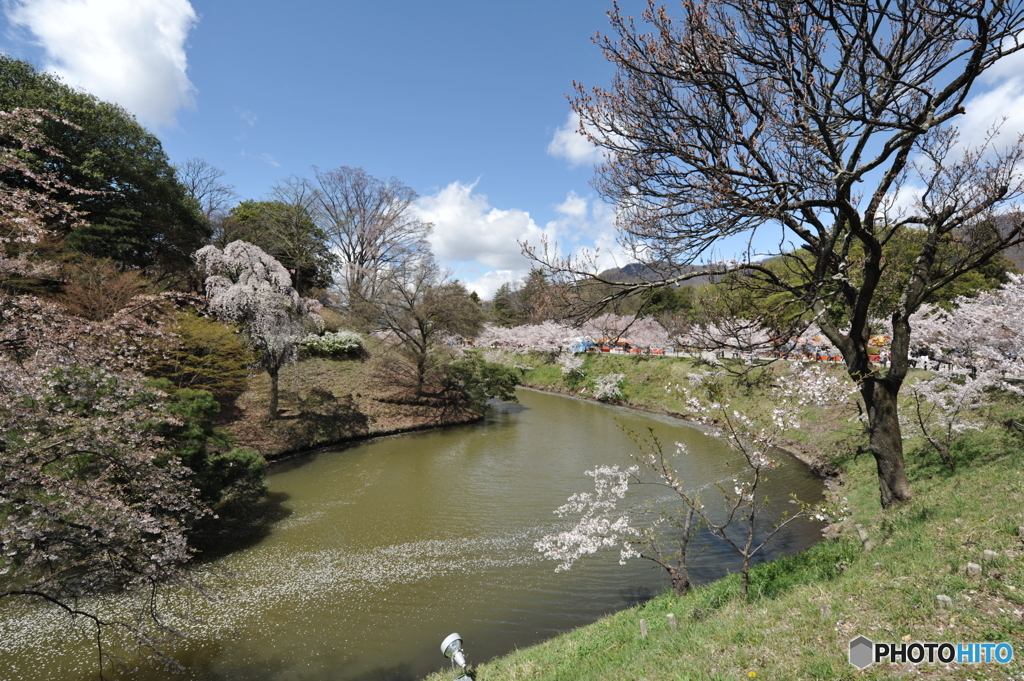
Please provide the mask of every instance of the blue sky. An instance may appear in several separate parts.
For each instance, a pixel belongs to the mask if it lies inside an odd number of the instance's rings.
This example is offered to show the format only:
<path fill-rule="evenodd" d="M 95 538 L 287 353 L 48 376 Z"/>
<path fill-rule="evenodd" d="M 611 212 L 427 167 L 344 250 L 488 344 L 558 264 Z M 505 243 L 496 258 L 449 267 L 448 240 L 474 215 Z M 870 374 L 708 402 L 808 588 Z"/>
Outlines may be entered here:
<path fill-rule="evenodd" d="M 488 296 L 502 281 L 522 277 L 529 268 L 515 240 L 537 241 L 543 232 L 567 246 L 602 245 L 606 264 L 612 262 L 614 239 L 611 209 L 600 202 L 589 184 L 596 153 L 568 128 L 570 110 L 565 96 L 575 79 L 590 85 L 607 83 L 612 70 L 590 38 L 607 27 L 607 0 L 432 1 L 358 2 L 219 0 L 4 0 L 0 49 L 62 76 L 66 82 L 123 105 L 159 136 L 173 163 L 197 156 L 222 169 L 242 198 L 262 198 L 276 182 L 291 175 L 310 176 L 310 167 L 360 166 L 379 178 L 396 177 L 419 192 L 422 215 L 435 223 L 434 255 L 480 293 Z"/>
<path fill-rule="evenodd" d="M 395 177 L 418 191 L 421 217 L 434 223 L 432 246 L 438 260 L 486 298 L 503 282 L 523 277 L 529 267 L 516 240 L 538 241 L 543 234 L 567 249 L 600 246 L 600 266 L 627 263 L 614 241 L 613 213 L 589 186 L 597 151 L 574 132 L 567 100 L 574 79 L 588 85 L 607 85 L 613 70 L 590 38 L 608 27 L 606 11 L 612 0 L 460 0 L 328 1 L 209 0 L 0 0 L 0 49 L 61 76 L 67 83 L 123 105 L 160 137 L 173 163 L 197 156 L 225 171 L 241 198 L 264 198 L 275 183 L 292 175 L 311 176 L 310 167 L 360 166 L 379 178 Z M 999 113 L 1011 116 L 1002 129 L 1009 139 L 1024 131 L 1024 51 L 985 75 L 960 124 L 967 141 L 979 136 Z M 638 15 L 642 0 L 621 0 L 624 11 Z"/>

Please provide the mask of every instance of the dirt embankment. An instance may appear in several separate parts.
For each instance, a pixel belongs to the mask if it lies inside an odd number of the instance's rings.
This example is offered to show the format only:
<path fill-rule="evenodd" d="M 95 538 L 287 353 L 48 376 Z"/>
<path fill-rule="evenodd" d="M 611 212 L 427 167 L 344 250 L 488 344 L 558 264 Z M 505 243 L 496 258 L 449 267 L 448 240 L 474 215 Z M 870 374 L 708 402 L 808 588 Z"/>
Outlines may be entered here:
<path fill-rule="evenodd" d="M 279 417 L 272 421 L 269 416 L 270 379 L 265 373 L 251 378 L 247 391 L 238 398 L 233 407 L 222 412 L 220 425 L 230 432 L 235 439 L 235 446 L 256 450 L 269 462 L 278 461 L 296 454 L 326 447 L 388 435 L 469 423 L 482 419 L 478 412 L 462 407 L 404 404 L 395 400 L 392 391 L 375 379 L 366 362 L 357 360 L 340 361 L 312 358 L 282 368 L 279 380 L 280 404 Z"/>

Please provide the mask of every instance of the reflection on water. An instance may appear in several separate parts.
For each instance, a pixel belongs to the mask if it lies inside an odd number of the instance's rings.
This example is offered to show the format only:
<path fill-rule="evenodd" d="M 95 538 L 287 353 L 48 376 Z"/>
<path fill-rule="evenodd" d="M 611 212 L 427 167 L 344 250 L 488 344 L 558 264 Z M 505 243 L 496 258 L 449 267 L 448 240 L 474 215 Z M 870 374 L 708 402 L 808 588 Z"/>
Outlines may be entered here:
<path fill-rule="evenodd" d="M 447 430 L 386 438 L 334 451 L 307 455 L 274 468 L 264 537 L 215 561 L 214 566 L 236 574 L 234 585 L 211 603 L 188 593 L 169 594 L 165 610 L 196 613 L 196 621 L 178 623 L 189 635 L 173 647 L 172 655 L 186 669 L 177 677 L 149 663 L 113 678 L 152 679 L 287 681 L 416 679 L 447 664 L 437 646 L 452 630 L 462 633 L 470 659 L 480 661 L 549 637 L 647 599 L 667 588 L 667 579 L 640 560 L 619 567 L 616 552 L 589 557 L 567 573 L 553 573 L 554 563 L 542 560 L 532 546 L 538 538 L 568 524 L 551 514 L 569 495 L 593 487 L 583 471 L 600 464 L 629 465 L 634 446 L 619 425 L 642 433 L 649 427 L 665 443 L 685 441 L 691 454 L 677 463 L 681 475 L 696 488 L 731 479 L 742 463 L 723 443 L 675 420 L 529 391 L 520 391 L 521 405 L 500 405 L 485 422 Z M 0 610 L 0 679 L 95 679 L 95 651 L 84 623 L 68 633 L 68 619 L 52 608 L 9 605 Z M 799 463 L 793 462 L 773 473 L 767 491 L 772 498 L 786 499 L 791 491 L 811 502 L 821 494 L 820 486 Z M 733 551 L 704 532 L 704 547 L 692 572 L 698 582 L 716 578 L 739 565 Z M 797 551 L 816 539 L 817 527 L 795 523 L 771 545 L 774 550 Z"/>

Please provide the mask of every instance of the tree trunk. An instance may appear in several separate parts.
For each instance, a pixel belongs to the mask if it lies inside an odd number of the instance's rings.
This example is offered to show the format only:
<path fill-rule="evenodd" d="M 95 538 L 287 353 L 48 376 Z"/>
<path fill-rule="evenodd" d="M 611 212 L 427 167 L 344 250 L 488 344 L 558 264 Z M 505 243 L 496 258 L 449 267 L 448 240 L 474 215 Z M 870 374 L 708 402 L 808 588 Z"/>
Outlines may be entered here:
<path fill-rule="evenodd" d="M 691 584 L 689 577 L 688 570 L 684 565 L 680 567 L 668 569 L 671 583 L 675 593 L 680 596 L 685 596 L 689 591 Z"/>
<path fill-rule="evenodd" d="M 271 380 L 270 394 L 269 417 L 272 421 L 278 419 L 279 394 L 279 369 L 275 367 L 267 370 Z"/>
<path fill-rule="evenodd" d="M 892 381 L 869 377 L 862 383 L 861 394 L 865 402 L 869 424 L 869 443 L 872 454 L 876 460 L 882 507 L 887 507 L 895 503 L 911 499 L 912 495 L 904 464 L 901 433 L 897 410 L 898 383 L 894 389 Z"/>
<path fill-rule="evenodd" d="M 424 393 L 424 389 L 426 370 L 426 365 L 427 361 L 426 354 L 425 348 L 417 357 L 416 369 L 417 373 L 416 378 L 416 397 L 422 397 Z"/>

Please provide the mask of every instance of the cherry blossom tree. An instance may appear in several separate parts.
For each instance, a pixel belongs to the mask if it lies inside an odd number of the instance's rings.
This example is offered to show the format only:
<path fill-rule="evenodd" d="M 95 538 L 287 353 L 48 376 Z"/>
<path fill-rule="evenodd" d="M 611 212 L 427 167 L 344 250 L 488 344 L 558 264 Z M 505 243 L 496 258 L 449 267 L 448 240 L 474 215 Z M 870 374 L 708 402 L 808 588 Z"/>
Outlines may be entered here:
<path fill-rule="evenodd" d="M 486 324 L 476 336 L 476 346 L 483 347 L 500 348 L 515 351 L 559 351 L 566 348 L 583 334 L 580 329 L 549 320 L 538 324 L 531 324 L 508 327 Z"/>
<path fill-rule="evenodd" d="M 864 400 L 883 507 L 911 498 L 896 402 L 907 375 L 912 315 L 929 297 L 1024 239 L 1024 224 L 1017 206 L 1024 190 L 1024 139 L 994 127 L 961 134 L 956 123 L 985 100 L 969 98 L 986 73 L 1023 48 L 1024 4 L 1018 0 L 912 0 L 895 4 L 878 0 L 763 1 L 701 0 L 683 3 L 678 19 L 652 1 L 638 22 L 616 7 L 610 14 L 612 33 L 596 39 L 617 71 L 609 88 L 579 88 L 572 104 L 581 121 L 580 130 L 606 154 L 594 184 L 616 207 L 620 242 L 641 262 L 666 274 L 653 281 L 604 283 L 617 289 L 607 300 L 702 276 L 732 274 L 767 306 L 783 308 L 789 319 L 815 321 L 842 357 Z M 871 365 L 868 349 L 875 303 L 883 297 L 882 277 L 898 258 L 910 232 L 920 249 L 912 267 L 884 295 L 892 307 L 881 312 L 891 323 L 891 364 L 883 371 Z M 715 262 L 699 272 L 686 268 L 709 260 L 727 237 L 752 238 L 766 234 L 778 258 L 771 263 L 747 253 L 735 262 Z M 598 276 L 586 263 L 531 251 L 557 277 L 579 285 Z M 773 308 L 765 317 L 781 318 Z"/>
<path fill-rule="evenodd" d="M 595 399 L 605 402 L 617 401 L 622 398 L 621 385 L 625 378 L 625 374 L 617 373 L 611 373 L 594 378 L 592 388 Z"/>
<path fill-rule="evenodd" d="M 297 345 L 311 329 L 322 330 L 324 321 L 315 313 L 320 307 L 319 302 L 301 297 L 292 286 L 289 272 L 275 259 L 253 244 L 236 240 L 222 250 L 210 245 L 194 253 L 195 260 L 207 276 L 205 284 L 210 310 L 220 318 L 243 326 L 253 345 L 259 353 L 261 365 L 271 378 L 269 413 L 271 419 L 278 418 L 279 384 L 279 369 L 287 362 L 295 358 Z"/>
<path fill-rule="evenodd" d="M 580 354 L 569 352 L 564 352 L 559 354 L 557 361 L 565 381 L 571 386 L 575 387 L 586 378 L 586 374 L 584 368 L 585 358 Z"/>
<path fill-rule="evenodd" d="M 585 321 L 581 326 L 582 332 L 594 338 L 607 338 L 627 342 L 636 347 L 645 348 L 663 348 L 671 344 L 670 337 L 662 325 L 656 320 L 649 318 L 641 318 L 604 313 Z"/>
<path fill-rule="evenodd" d="M 59 191 L 73 196 L 96 194 L 72 187 L 48 167 L 30 163 L 30 158 L 62 159 L 60 152 L 50 144 L 38 127 L 47 120 L 76 129 L 74 125 L 46 111 L 16 109 L 12 111 L 0 111 L 0 284 L 6 288 L 24 289 L 30 282 L 57 278 L 59 266 L 52 260 L 38 258 L 42 251 L 55 249 L 60 243 L 51 227 L 58 224 L 71 228 L 84 224 L 83 214 L 72 205 L 54 198 Z"/>
<path fill-rule="evenodd" d="M 1024 277 L 1010 274 L 1009 282 L 994 290 L 956 299 L 951 310 L 929 305 L 923 306 L 913 318 L 914 342 L 941 352 L 944 371 L 911 385 L 911 392 L 915 400 L 911 422 L 934 448 L 948 467 L 955 467 L 950 447 L 954 440 L 967 430 L 980 429 L 981 423 L 972 418 L 971 413 L 987 403 L 986 393 L 994 388 L 1024 395 L 1023 391 L 1013 380 L 1024 376 Z"/>
<path fill-rule="evenodd" d="M 71 315 L 55 304 L 31 296 L 0 296 L 0 500 L 0 598 L 36 597 L 95 623 L 98 643 L 104 627 L 113 626 L 129 630 L 142 645 L 154 648 L 162 625 L 152 599 L 156 590 L 167 585 L 202 586 L 189 566 L 192 552 L 187 543 L 187 529 L 208 512 L 191 483 L 192 472 L 174 454 L 175 442 L 161 436 L 161 431 L 178 423 L 167 408 L 166 395 L 150 387 L 144 374 L 150 359 L 173 340 L 163 327 L 158 308 L 169 301 L 166 297 L 146 296 L 105 321 L 91 322 Z M 137 620 L 106 620 L 79 602 L 83 597 L 107 595 L 113 591 L 139 594 Z"/>
<path fill-rule="evenodd" d="M 913 342 L 919 345 L 926 345 L 942 350 L 946 364 L 972 372 L 991 371 L 1002 377 L 1018 377 L 1024 374 L 1024 276 L 1009 274 L 1010 281 L 994 290 L 981 292 L 973 297 L 962 297 L 955 300 L 951 311 L 932 305 L 924 305 L 912 319 L 914 326 Z"/>
<path fill-rule="evenodd" d="M 947 373 L 936 374 L 930 379 L 913 384 L 909 389 L 914 401 L 911 423 L 932 446 L 940 456 L 945 465 L 952 469 L 956 467 L 951 448 L 954 440 L 968 430 L 981 430 L 983 423 L 969 417 L 972 411 L 988 404 L 986 392 L 994 385 L 1003 383 L 987 371 L 973 376 L 964 374 L 958 375 Z"/>

